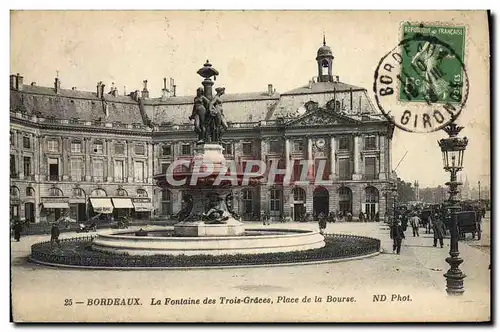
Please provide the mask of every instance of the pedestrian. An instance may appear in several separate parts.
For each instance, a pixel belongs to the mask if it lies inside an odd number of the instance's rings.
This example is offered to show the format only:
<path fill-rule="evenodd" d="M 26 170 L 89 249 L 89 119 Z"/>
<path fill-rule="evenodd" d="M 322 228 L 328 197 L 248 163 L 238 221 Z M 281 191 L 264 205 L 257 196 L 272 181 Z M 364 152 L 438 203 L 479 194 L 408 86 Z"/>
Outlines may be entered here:
<path fill-rule="evenodd" d="M 16 221 L 13 226 L 14 236 L 15 239 L 18 243 L 20 241 L 21 233 L 23 229 L 22 224 L 18 221 Z"/>
<path fill-rule="evenodd" d="M 55 241 L 59 248 L 61 248 L 60 240 L 59 239 L 60 231 L 58 226 L 55 222 L 52 226 L 51 231 L 51 235 L 50 244 L 51 250 Z"/>
<path fill-rule="evenodd" d="M 432 225 L 433 233 L 433 246 L 437 248 L 437 243 L 439 239 L 439 242 L 442 249 L 444 245 L 443 241 L 445 230 L 444 224 L 441 218 L 440 217 L 439 219 L 437 213 L 436 215 L 435 213 L 434 218 Z"/>
<path fill-rule="evenodd" d="M 380 217 L 379 212 L 378 210 L 375 214 L 375 220 L 376 222 L 380 222 Z"/>
<path fill-rule="evenodd" d="M 319 226 L 320 234 L 324 234 L 324 230 L 326 229 L 327 223 L 326 219 L 323 213 L 321 212 L 318 217 L 318 222 Z"/>
<path fill-rule="evenodd" d="M 366 223 L 363 212 L 361 211 L 360 210 L 359 216 L 358 218 L 360 222 L 361 222 L 365 221 Z"/>
<path fill-rule="evenodd" d="M 398 255 L 400 254 L 402 241 L 405 237 L 402 226 L 401 225 L 401 219 L 397 219 L 392 225 L 390 231 L 390 236 L 393 241 L 393 253 L 397 253 Z"/>
<path fill-rule="evenodd" d="M 419 237 L 419 234 L 418 230 L 419 230 L 420 219 L 415 212 L 412 217 L 410 219 L 410 225 L 412 226 L 413 236 L 414 238 L 415 236 Z"/>

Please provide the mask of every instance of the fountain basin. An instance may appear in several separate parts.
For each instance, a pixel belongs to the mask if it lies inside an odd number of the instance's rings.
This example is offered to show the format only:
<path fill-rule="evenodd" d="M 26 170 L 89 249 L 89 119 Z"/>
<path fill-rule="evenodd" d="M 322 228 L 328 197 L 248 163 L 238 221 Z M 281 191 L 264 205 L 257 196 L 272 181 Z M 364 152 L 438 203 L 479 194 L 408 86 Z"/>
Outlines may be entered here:
<path fill-rule="evenodd" d="M 291 229 L 255 228 L 244 230 L 247 234 L 236 236 L 166 236 L 164 227 L 157 227 L 147 229 L 148 236 L 134 236 L 134 232 L 128 231 L 117 232 L 108 234 L 100 234 L 92 241 L 92 249 L 98 251 L 117 254 L 125 254 L 142 256 L 161 255 L 216 255 L 239 254 L 253 254 L 287 252 L 321 248 L 325 246 L 324 237 L 317 231 Z M 216 229 L 220 226 L 228 225 L 204 225 L 209 229 Z"/>

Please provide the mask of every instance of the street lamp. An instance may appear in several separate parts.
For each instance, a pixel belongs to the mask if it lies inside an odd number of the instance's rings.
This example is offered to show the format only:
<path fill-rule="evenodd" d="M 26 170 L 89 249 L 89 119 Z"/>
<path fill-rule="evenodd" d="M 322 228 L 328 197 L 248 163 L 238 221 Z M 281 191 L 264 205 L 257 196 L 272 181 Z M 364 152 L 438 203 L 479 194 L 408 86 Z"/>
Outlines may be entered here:
<path fill-rule="evenodd" d="M 447 286 L 446 290 L 449 295 L 460 295 L 464 293 L 463 283 L 463 279 L 467 276 L 459 269 L 459 265 L 464 261 L 459 257 L 458 242 L 459 237 L 458 222 L 458 216 L 457 212 L 460 210 L 459 201 L 457 200 L 458 188 L 461 183 L 457 181 L 457 172 L 463 169 L 463 158 L 468 142 L 467 137 L 461 138 L 457 137 L 463 127 L 458 126 L 454 123 L 452 123 L 444 128 L 449 137 L 437 141 L 442 151 L 444 170 L 450 173 L 450 181 L 445 184 L 449 187 L 449 197 L 448 201 L 451 214 L 451 218 L 450 257 L 446 258 L 446 262 L 450 265 L 450 269 L 443 275 L 446 277 Z"/>

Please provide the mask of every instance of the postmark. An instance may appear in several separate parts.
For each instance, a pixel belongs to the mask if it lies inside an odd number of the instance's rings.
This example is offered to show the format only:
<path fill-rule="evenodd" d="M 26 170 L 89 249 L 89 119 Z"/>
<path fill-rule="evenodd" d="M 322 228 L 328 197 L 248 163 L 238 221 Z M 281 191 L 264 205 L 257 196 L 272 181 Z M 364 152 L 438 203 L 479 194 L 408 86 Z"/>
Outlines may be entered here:
<path fill-rule="evenodd" d="M 468 98 L 469 82 L 466 69 L 463 62 L 464 54 L 464 41 L 465 27 L 445 27 L 404 24 L 403 29 L 403 40 L 389 52 L 381 58 L 375 71 L 373 89 L 377 106 L 384 115 L 399 128 L 407 132 L 426 133 L 436 131 L 441 129 L 456 119 L 460 114 Z"/>

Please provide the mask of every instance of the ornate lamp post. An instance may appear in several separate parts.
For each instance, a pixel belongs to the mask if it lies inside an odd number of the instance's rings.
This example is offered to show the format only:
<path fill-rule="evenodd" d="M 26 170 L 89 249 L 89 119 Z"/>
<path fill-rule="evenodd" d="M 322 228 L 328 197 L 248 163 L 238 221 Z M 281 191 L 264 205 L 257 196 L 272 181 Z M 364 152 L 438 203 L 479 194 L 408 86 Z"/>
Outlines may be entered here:
<path fill-rule="evenodd" d="M 461 138 L 457 137 L 459 132 L 464 128 L 452 123 L 444 129 L 450 137 L 439 140 L 438 143 L 442 151 L 444 170 L 450 173 L 450 181 L 445 184 L 449 187 L 449 197 L 448 201 L 451 214 L 451 224 L 450 257 L 446 258 L 446 262 L 450 265 L 450 269 L 443 275 L 446 277 L 447 286 L 446 290 L 449 295 L 460 295 L 464 293 L 463 283 L 463 279 L 467 276 L 459 269 L 459 265 L 464 261 L 459 256 L 458 243 L 459 235 L 458 222 L 459 200 L 457 200 L 458 188 L 461 183 L 457 181 L 457 172 L 463 169 L 463 158 L 468 142 L 467 137 Z"/>

